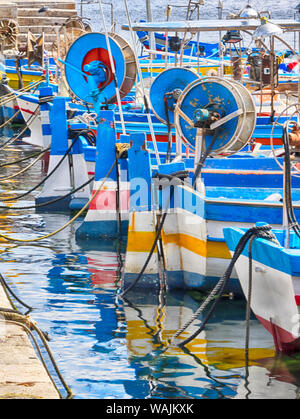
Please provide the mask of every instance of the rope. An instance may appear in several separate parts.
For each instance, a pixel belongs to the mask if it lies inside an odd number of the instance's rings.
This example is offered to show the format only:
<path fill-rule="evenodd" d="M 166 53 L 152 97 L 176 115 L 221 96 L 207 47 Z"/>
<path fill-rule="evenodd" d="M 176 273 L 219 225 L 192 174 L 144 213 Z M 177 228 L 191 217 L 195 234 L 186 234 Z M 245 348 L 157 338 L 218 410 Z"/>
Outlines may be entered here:
<path fill-rule="evenodd" d="M 26 157 L 12 161 L 12 162 L 0 164 L 0 168 L 9 166 L 17 164 L 35 157 L 39 155 L 45 151 L 45 149 L 43 150 L 38 152 L 30 155 Z"/>
<path fill-rule="evenodd" d="M 27 130 L 29 126 L 36 118 L 38 116 L 39 106 L 35 109 L 35 110 L 33 114 L 31 114 L 28 120 L 25 124 L 24 128 L 16 135 L 18 136 L 13 137 L 4 143 L 0 148 L 0 150 L 4 149 L 6 146 L 10 144 L 16 140 Z"/>
<path fill-rule="evenodd" d="M 140 272 L 134 281 L 130 285 L 127 289 L 123 291 L 120 295 L 121 298 L 125 296 L 131 289 L 133 289 L 138 282 L 141 278 L 145 271 L 150 261 L 156 247 L 157 243 L 160 238 L 162 229 L 167 215 L 170 202 L 174 193 L 174 187 L 172 187 L 169 196 L 168 201 L 166 206 L 166 210 L 162 216 L 161 219 L 156 228 L 156 235 L 153 244 L 144 264 Z M 171 180 L 175 178 L 180 176 L 185 178 L 187 174 L 186 170 L 182 172 L 175 172 L 169 175 L 161 174 L 156 174 L 156 178 L 157 177 L 165 178 Z"/>
<path fill-rule="evenodd" d="M 241 238 L 236 248 L 230 263 L 224 274 L 213 289 L 206 299 L 191 317 L 173 336 L 169 341 L 169 343 L 166 349 L 171 345 L 173 341 L 195 321 L 213 299 L 215 300 L 205 318 L 201 324 L 200 328 L 189 337 L 178 345 L 179 347 L 186 345 L 198 336 L 203 330 L 214 311 L 222 295 L 230 277 L 236 261 L 242 253 L 246 245 L 251 238 L 252 237 L 268 239 L 278 244 L 277 239 L 271 231 L 271 225 L 266 225 L 264 226 L 257 226 L 249 229 Z"/>
<path fill-rule="evenodd" d="M 32 162 L 24 168 L 19 171 L 16 173 L 10 176 L 6 177 L 0 178 L 0 182 L 3 181 L 11 179 L 16 177 L 21 174 L 25 172 L 42 158 L 45 153 L 50 150 L 50 147 L 47 148 L 43 150 L 43 151 L 39 153 L 38 157 Z"/>
<path fill-rule="evenodd" d="M 0 209 L 16 210 L 33 209 L 34 209 L 52 204 L 61 200 L 64 199 L 80 190 L 86 186 L 94 180 L 94 177 L 91 177 L 90 179 L 83 184 L 64 195 L 56 198 L 49 201 L 38 204 L 33 205 L 29 206 L 21 207 L 16 207 L 0 206 Z"/>
<path fill-rule="evenodd" d="M 10 198 L 2 199 L 2 202 L 18 200 L 19 199 L 30 194 L 30 193 L 34 191 L 46 181 L 60 166 L 63 162 L 72 149 L 79 137 L 79 134 L 74 140 L 62 158 L 52 170 L 51 172 L 47 174 L 44 179 L 43 179 L 36 185 L 28 191 L 22 194 L 15 197 Z"/>
<path fill-rule="evenodd" d="M 0 125 L 0 129 L 4 128 L 4 127 L 12 121 L 21 111 L 21 109 L 17 109 L 19 110 L 13 114 L 12 117 L 11 117 L 2 124 Z"/>
<path fill-rule="evenodd" d="M 13 310 L 0 308 L 1 313 L 5 318 L 5 322 L 23 327 L 25 331 L 29 334 L 35 346 L 42 363 L 50 379 L 57 391 L 61 398 L 62 398 L 61 394 L 56 385 L 50 373 L 40 349 L 37 341 L 30 329 L 34 329 L 40 338 L 46 350 L 54 368 L 62 384 L 67 392 L 68 396 L 67 398 L 72 398 L 72 391 L 66 383 L 61 374 L 56 363 L 42 331 L 38 327 L 32 319 L 28 316 Z M 18 320 L 12 320 L 9 318 L 15 318 Z"/>
<path fill-rule="evenodd" d="M 8 241 L 15 242 L 25 243 L 34 242 L 46 239 L 51 237 L 55 235 L 66 228 L 71 224 L 88 208 L 91 203 L 96 197 L 102 188 L 106 181 L 116 164 L 115 160 L 111 167 L 104 179 L 95 193 L 85 205 L 79 211 L 75 216 L 64 225 L 53 232 L 50 233 L 43 236 L 38 237 L 31 239 L 15 239 L 11 237 L 1 234 L 0 233 L 0 238 L 2 238 Z"/>
<path fill-rule="evenodd" d="M 130 148 L 130 144 L 126 143 L 116 143 L 116 149 L 117 159 L 126 158 L 127 158 L 127 153 Z"/>
<path fill-rule="evenodd" d="M 40 84 L 44 82 L 44 80 L 40 80 L 40 81 L 35 82 L 22 89 L 18 90 L 18 94 L 17 95 L 14 91 L 6 95 L 2 96 L 1 97 L 0 102 L 0 106 L 4 106 L 5 105 L 11 101 L 21 96 L 28 91 L 32 89 L 36 90 L 36 89 Z M 4 98 L 4 100 L 1 99 Z"/>
<path fill-rule="evenodd" d="M 9 300 L 13 306 L 15 306 L 14 305 L 9 295 L 9 294 L 16 299 L 19 303 L 25 307 L 30 311 L 32 310 L 32 307 L 29 306 L 20 299 L 12 290 L 3 277 L 1 273 L 0 276 L 0 282 L 3 287 L 6 294 Z"/>

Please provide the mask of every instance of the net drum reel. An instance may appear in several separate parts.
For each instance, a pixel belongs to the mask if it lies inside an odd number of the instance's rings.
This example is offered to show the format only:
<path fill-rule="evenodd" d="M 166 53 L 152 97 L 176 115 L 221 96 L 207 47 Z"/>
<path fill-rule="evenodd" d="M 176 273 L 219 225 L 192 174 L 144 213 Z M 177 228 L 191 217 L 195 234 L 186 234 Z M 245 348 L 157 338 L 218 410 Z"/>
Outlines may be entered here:
<path fill-rule="evenodd" d="M 178 100 L 175 111 L 175 125 L 178 132 L 178 136 L 194 150 L 199 146 L 195 141 L 199 138 L 203 140 L 203 144 L 200 145 L 201 149 L 211 147 L 209 154 L 218 157 L 231 155 L 236 153 L 244 147 L 252 136 L 256 122 L 256 109 L 250 92 L 241 84 L 234 80 L 226 80 L 216 77 L 209 77 L 195 81 L 186 87 Z"/>
<path fill-rule="evenodd" d="M 19 27 L 17 23 L 17 22 L 12 19 L 5 18 L 1 18 L 0 21 L 0 51 L 3 52 L 6 50 L 14 49 L 16 50 L 17 49 L 18 41 Z"/>
<path fill-rule="evenodd" d="M 200 79 L 200 76 L 192 70 L 185 68 L 174 67 L 165 70 L 156 77 L 153 82 L 150 89 L 150 100 L 154 114 L 163 123 L 174 127 L 174 112 L 176 103 L 184 89 L 193 82 Z"/>
<path fill-rule="evenodd" d="M 116 90 L 118 87 L 121 99 L 127 95 L 133 86 L 136 78 L 136 63 L 133 51 L 126 41 L 119 36 L 114 34 L 108 36 L 112 56 L 114 61 L 115 73 L 117 83 L 114 82 L 113 72 L 111 67 L 105 34 L 93 32 L 85 34 L 76 39 L 70 47 L 64 62 L 65 66 L 65 78 L 70 89 L 75 96 L 84 102 L 91 104 L 111 104 L 117 101 Z"/>

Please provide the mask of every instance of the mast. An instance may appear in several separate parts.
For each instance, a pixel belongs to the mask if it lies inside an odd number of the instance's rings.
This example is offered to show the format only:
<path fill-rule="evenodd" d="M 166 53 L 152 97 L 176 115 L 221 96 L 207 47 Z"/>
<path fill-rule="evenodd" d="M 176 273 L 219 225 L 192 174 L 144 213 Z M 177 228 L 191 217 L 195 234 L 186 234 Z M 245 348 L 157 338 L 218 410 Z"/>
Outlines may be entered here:
<path fill-rule="evenodd" d="M 147 18 L 147 22 L 152 22 L 153 20 L 151 4 L 151 0 L 146 0 L 146 8 Z M 149 38 L 149 44 L 150 50 L 154 51 L 156 49 L 154 33 L 152 32 L 151 32 L 148 34 Z M 152 57 L 152 52 L 151 55 Z"/>

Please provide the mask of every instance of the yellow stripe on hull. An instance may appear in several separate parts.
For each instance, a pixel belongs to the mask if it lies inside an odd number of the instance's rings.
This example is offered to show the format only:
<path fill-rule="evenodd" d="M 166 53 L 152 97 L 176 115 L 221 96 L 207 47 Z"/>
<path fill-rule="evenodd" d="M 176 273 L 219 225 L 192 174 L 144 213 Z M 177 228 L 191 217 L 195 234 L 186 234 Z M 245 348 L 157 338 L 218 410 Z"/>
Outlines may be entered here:
<path fill-rule="evenodd" d="M 181 248 L 184 248 L 194 253 L 203 257 L 208 257 L 224 259 L 231 259 L 230 252 L 225 242 L 203 241 L 188 235 L 179 233 L 177 234 L 167 234 L 162 233 L 162 237 L 164 245 L 173 244 Z M 128 235 L 127 252 L 148 252 L 151 250 L 155 237 L 155 232 L 134 231 L 130 228 Z"/>
<path fill-rule="evenodd" d="M 22 75 L 22 79 L 24 86 L 25 87 L 26 87 L 31 83 L 42 80 L 42 76 L 40 75 L 28 75 L 24 74 Z M 13 73 L 6 73 L 8 78 L 9 78 L 9 83 L 8 83 L 10 87 L 16 90 L 19 88 L 19 80 L 17 74 Z"/>

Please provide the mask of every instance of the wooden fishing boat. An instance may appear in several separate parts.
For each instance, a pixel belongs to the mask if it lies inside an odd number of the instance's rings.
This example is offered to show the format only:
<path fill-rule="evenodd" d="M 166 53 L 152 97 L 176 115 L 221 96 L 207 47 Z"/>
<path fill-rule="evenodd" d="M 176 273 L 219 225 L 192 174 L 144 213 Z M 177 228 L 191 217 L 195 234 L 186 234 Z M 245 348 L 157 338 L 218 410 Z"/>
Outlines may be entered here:
<path fill-rule="evenodd" d="M 258 238 L 253 241 L 251 255 L 253 266 L 252 270 L 251 295 L 251 309 L 262 324 L 273 336 L 276 351 L 287 353 L 298 352 L 300 348 L 300 271 L 300 239 L 293 231 L 290 238 L 290 244 L 288 248 L 284 246 L 286 231 L 282 229 L 272 229 L 278 243 L 262 238 Z M 235 264 L 238 275 L 245 297 L 248 298 L 249 292 L 249 252 L 247 246 Z M 229 249 L 233 253 L 241 237 L 245 234 L 245 230 L 234 228 L 229 228 L 224 230 L 225 239 Z"/>
<path fill-rule="evenodd" d="M 295 210 L 295 192 L 292 181 L 292 176 L 298 176 L 298 157 L 300 141 L 298 135 L 299 128 L 296 121 L 285 123 L 283 140 L 285 153 L 284 160 L 284 177 L 282 220 L 282 227 L 268 232 L 269 225 L 264 227 L 264 223 L 259 223 L 261 234 L 256 234 L 255 228 L 248 233 L 242 230 L 232 227 L 224 230 L 225 239 L 231 253 L 242 251 L 235 264 L 241 286 L 249 305 L 257 317 L 267 330 L 272 334 L 276 350 L 284 353 L 299 352 L 300 348 L 300 318 L 299 314 L 300 300 L 300 227 L 297 220 L 300 213 Z M 242 248 L 240 239 L 251 232 L 249 245 Z M 263 216 L 259 214 L 259 219 L 264 220 Z"/>

